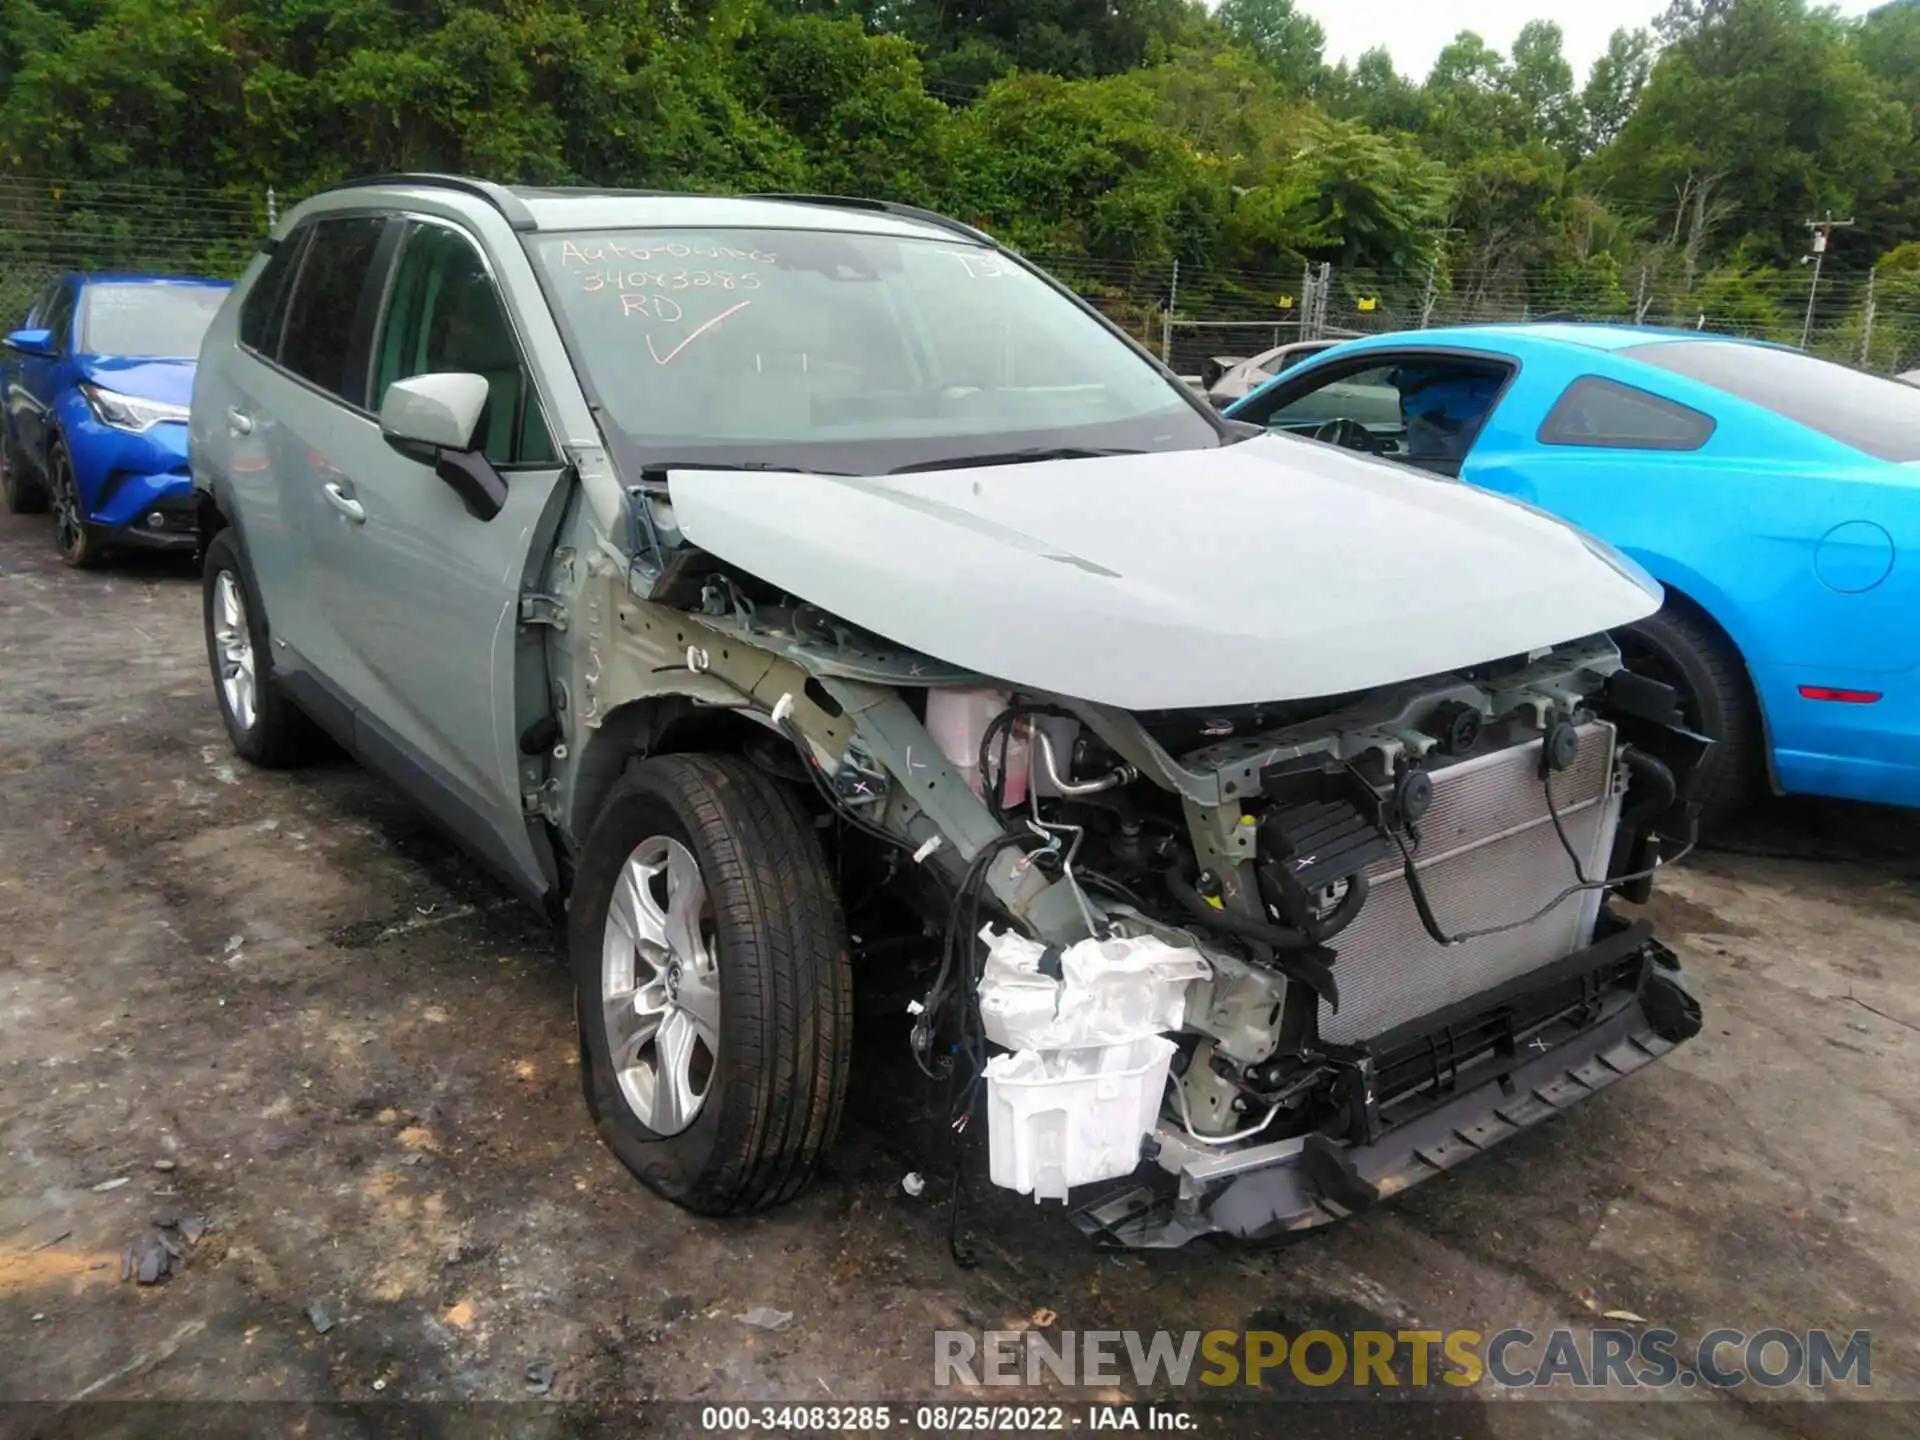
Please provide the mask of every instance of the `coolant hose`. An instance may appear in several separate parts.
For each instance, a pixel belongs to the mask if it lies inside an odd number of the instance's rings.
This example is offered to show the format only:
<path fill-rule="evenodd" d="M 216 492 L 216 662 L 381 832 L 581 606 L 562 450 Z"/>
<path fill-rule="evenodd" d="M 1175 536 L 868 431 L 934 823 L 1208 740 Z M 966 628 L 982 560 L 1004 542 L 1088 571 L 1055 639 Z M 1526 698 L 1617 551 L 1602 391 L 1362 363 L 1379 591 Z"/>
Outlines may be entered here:
<path fill-rule="evenodd" d="M 1629 833 L 1670 808 L 1678 797 L 1677 783 L 1670 768 L 1655 756 L 1629 745 L 1622 747 L 1621 756 L 1632 775 L 1636 792 L 1644 782 L 1648 793 L 1633 804 L 1620 818 L 1619 829 Z"/>
<path fill-rule="evenodd" d="M 1364 872 L 1350 876 L 1347 890 L 1328 917 L 1300 930 L 1229 913 L 1210 904 L 1201 896 L 1181 865 L 1176 863 L 1164 873 L 1169 889 L 1194 918 L 1217 929 L 1282 950 L 1302 950 L 1317 947 L 1340 933 L 1358 916 L 1369 892 L 1369 882 Z"/>
<path fill-rule="evenodd" d="M 1338 989 L 1331 965 L 1304 953 L 1318 948 L 1318 943 L 1306 933 L 1228 912 L 1210 905 L 1199 893 L 1178 862 L 1162 873 L 1170 892 L 1201 926 L 1276 950 L 1275 969 L 1307 986 L 1333 1009 L 1338 1010 Z"/>
<path fill-rule="evenodd" d="M 1656 757 L 1631 745 L 1622 745 L 1620 754 L 1632 777 L 1628 793 L 1636 798 L 1623 812 L 1617 826 L 1615 842 L 1608 866 L 1608 875 L 1617 875 L 1630 869 L 1647 871 L 1649 863 L 1657 866 L 1660 850 L 1658 834 L 1651 830 L 1651 823 L 1671 808 L 1678 798 L 1678 786 L 1670 767 Z M 1645 903 L 1651 897 L 1653 876 L 1650 872 L 1619 886 L 1619 894 L 1631 903 Z"/>
<path fill-rule="evenodd" d="M 1310 948 L 1315 944 L 1304 932 L 1239 915 L 1211 905 L 1197 890 L 1180 864 L 1174 864 L 1163 873 L 1165 881 L 1174 896 L 1195 920 L 1210 928 L 1280 950 L 1298 950 Z"/>

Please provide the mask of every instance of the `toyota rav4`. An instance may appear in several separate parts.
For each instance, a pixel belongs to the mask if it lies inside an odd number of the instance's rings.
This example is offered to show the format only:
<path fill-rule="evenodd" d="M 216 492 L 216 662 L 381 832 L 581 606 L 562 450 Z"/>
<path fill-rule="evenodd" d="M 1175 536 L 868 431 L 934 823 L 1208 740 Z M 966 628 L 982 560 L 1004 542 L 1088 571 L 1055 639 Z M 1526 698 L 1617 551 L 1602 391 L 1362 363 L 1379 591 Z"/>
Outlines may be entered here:
<path fill-rule="evenodd" d="M 1657 609 L 1659 589 L 1611 550 L 1540 512 L 1448 482 L 1225 420 L 1087 304 L 971 227 L 900 205 L 822 197 L 706 197 L 518 188 L 407 175 L 338 187 L 285 215 L 211 327 L 193 394 L 190 455 L 205 550 L 205 635 L 219 707 L 237 752 L 262 766 L 293 763 L 316 726 L 406 792 L 521 894 L 565 918 L 588 1103 L 606 1143 L 649 1186 L 698 1212 L 746 1210 L 793 1196 L 833 1140 L 847 1091 L 856 990 L 964 1125 L 987 1108 L 1013 991 L 1066 1011 L 1097 994 L 1084 1038 L 1104 1045 L 1144 1027 L 1166 1059 L 1127 1071 L 1039 1052 L 1024 1072 L 1079 1096 L 1049 1129 L 1040 1103 L 992 1108 L 994 1178 L 1044 1196 L 1080 1186 L 1075 1221 L 1103 1243 L 1164 1247 L 1210 1231 L 1257 1238 L 1337 1219 L 1463 1160 L 1649 1063 L 1701 1023 L 1672 954 L 1612 898 L 1643 901 L 1654 872 L 1690 842 L 1688 784 L 1706 743 L 1680 726 L 1670 689 L 1627 671 L 1606 632 Z M 1107 1081 L 1147 1074 L 1142 1110 L 1115 1123 Z M 1151 942 L 1173 967 L 1127 972 L 1122 945 Z M 1100 1155 L 1074 1157 L 1097 1105 Z"/>

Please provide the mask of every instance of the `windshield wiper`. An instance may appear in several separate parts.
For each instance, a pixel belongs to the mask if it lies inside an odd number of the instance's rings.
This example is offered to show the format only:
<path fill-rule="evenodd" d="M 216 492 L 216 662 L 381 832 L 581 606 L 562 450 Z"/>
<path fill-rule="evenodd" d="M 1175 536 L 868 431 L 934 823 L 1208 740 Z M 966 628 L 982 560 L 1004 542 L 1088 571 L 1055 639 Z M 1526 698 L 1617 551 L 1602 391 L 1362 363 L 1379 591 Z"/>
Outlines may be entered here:
<path fill-rule="evenodd" d="M 1058 460 L 1124 456 L 1150 453 L 1141 449 L 1059 446 L 1055 447 L 1038 447 L 1002 452 L 962 456 L 910 463 L 890 470 L 889 474 L 897 475 L 919 472 Z"/>

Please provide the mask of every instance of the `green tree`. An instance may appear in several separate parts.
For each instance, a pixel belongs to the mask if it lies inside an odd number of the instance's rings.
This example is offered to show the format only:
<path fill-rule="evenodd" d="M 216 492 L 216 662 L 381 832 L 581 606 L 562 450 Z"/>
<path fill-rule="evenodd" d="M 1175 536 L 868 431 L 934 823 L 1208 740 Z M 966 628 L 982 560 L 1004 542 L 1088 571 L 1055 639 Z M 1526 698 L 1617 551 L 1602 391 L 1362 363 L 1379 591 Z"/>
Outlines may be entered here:
<path fill-rule="evenodd" d="M 1533 20 L 1522 27 L 1514 43 L 1507 83 L 1522 113 L 1528 135 L 1571 157 L 1577 154 L 1580 142 L 1580 111 L 1574 92 L 1573 70 L 1563 54 L 1564 35 L 1557 23 Z"/>
<path fill-rule="evenodd" d="M 1523 141 L 1527 130 L 1527 111 L 1512 87 L 1507 61 L 1475 32 L 1462 30 L 1440 53 L 1423 89 L 1431 112 L 1427 133 L 1432 150 L 1449 164 L 1462 164 Z"/>
<path fill-rule="evenodd" d="M 1152 87 L 1136 74 L 1076 82 L 1038 74 L 1019 74 L 998 82 L 957 118 L 953 139 L 954 207 L 961 217 L 983 225 L 1023 249 L 1047 255 L 1074 255 L 1160 267 L 1179 256 L 1207 255 L 1226 218 L 1229 192 L 1219 164 L 1161 123 L 1161 102 Z"/>
<path fill-rule="evenodd" d="M 1635 109 L 1652 68 L 1654 48 L 1652 36 L 1647 30 L 1618 28 L 1612 32 L 1606 52 L 1595 61 L 1580 97 L 1582 116 L 1582 149 L 1589 153 L 1610 143 L 1620 132 Z"/>
<path fill-rule="evenodd" d="M 1595 176 L 1621 198 L 1671 215 L 1671 234 L 1698 266 L 1727 253 L 1736 238 L 1722 227 L 1737 214 L 1744 220 L 1743 233 L 1762 242 L 1761 257 L 1778 264 L 1794 261 L 1805 245 L 1801 219 L 1830 208 L 1842 212 L 1879 198 L 1895 180 L 1895 160 L 1911 138 L 1908 116 L 1858 59 L 1844 24 L 1829 10 L 1810 9 L 1806 0 L 1677 0 L 1658 25 L 1666 44 L 1634 112 L 1595 166 Z"/>
<path fill-rule="evenodd" d="M 1402 139 L 1379 134 L 1354 123 L 1322 118 L 1308 128 L 1306 143 L 1285 175 L 1285 182 L 1307 193 L 1306 208 L 1313 214 L 1323 256 L 1334 249 L 1341 264 L 1390 271 L 1411 271 L 1427 263 L 1449 199 L 1451 184 L 1445 168 Z"/>
<path fill-rule="evenodd" d="M 1215 18 L 1235 42 L 1252 51 L 1293 94 L 1308 94 L 1316 88 L 1322 74 L 1325 32 L 1316 20 L 1299 10 L 1295 0 L 1222 0 L 1215 12 Z"/>
<path fill-rule="evenodd" d="M 1856 32 L 1854 49 L 1862 64 L 1876 78 L 1886 95 L 1906 108 L 1911 139 L 1893 158 L 1893 178 L 1878 196 L 1869 196 L 1859 208 L 1856 239 L 1863 254 L 1900 244 L 1920 232 L 1920 4 L 1915 0 L 1898 0 L 1871 13 Z"/>
<path fill-rule="evenodd" d="M 1343 60 L 1325 80 L 1321 89 L 1334 113 L 1376 130 L 1421 133 L 1430 128 L 1433 118 L 1427 93 L 1397 72 L 1391 54 L 1382 46 L 1364 52 L 1349 70 Z"/>
<path fill-rule="evenodd" d="M 1920 122 L 1920 0 L 1897 0 L 1870 13 L 1858 30 L 1856 51 L 1863 64 L 1905 105 L 1916 120 Z"/>
<path fill-rule="evenodd" d="M 945 189 L 947 110 L 923 89 L 920 63 L 912 43 L 895 36 L 868 36 L 857 19 L 837 20 L 806 16 L 767 16 L 738 52 L 739 93 L 758 97 L 758 113 L 796 138 L 815 187 L 829 192 L 937 204 Z"/>

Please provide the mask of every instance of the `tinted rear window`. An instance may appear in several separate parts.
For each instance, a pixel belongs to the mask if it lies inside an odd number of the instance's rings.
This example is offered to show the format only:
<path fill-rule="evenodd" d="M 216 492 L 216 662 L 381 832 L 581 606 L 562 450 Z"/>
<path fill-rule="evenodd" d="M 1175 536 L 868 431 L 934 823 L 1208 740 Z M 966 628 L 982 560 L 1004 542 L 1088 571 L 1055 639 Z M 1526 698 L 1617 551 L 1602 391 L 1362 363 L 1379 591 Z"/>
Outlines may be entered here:
<path fill-rule="evenodd" d="M 1793 351 L 1721 342 L 1673 342 L 1632 347 L 1622 352 L 1648 364 L 1701 381 L 1756 404 L 1881 460 L 1904 462 L 1920 460 L 1920 390 Z"/>
<path fill-rule="evenodd" d="M 1537 440 L 1546 445 L 1676 451 L 1699 449 L 1713 434 L 1715 422 L 1707 415 L 1639 389 L 1589 375 L 1576 380 L 1561 397 L 1538 430 Z"/>

